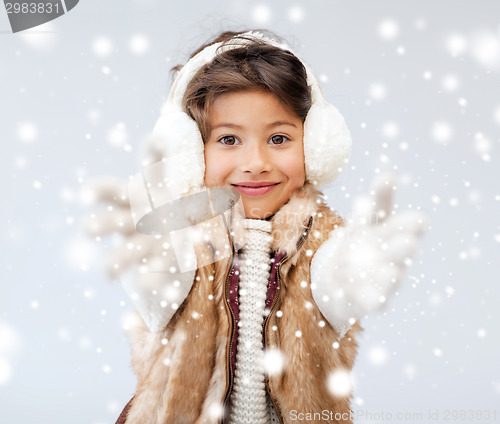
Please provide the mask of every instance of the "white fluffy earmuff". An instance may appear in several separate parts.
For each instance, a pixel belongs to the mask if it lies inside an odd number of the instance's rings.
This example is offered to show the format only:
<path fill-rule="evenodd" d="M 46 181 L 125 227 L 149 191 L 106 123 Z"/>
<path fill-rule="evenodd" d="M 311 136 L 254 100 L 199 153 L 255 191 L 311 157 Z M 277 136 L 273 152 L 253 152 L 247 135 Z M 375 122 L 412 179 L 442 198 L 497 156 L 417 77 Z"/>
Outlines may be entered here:
<path fill-rule="evenodd" d="M 153 130 L 153 136 L 160 138 L 164 147 L 165 157 L 171 159 L 170 164 L 176 164 L 167 171 L 176 183 L 176 190 L 180 196 L 204 188 L 204 177 L 205 169 L 203 140 L 196 123 L 183 109 L 182 100 L 186 89 L 193 76 L 206 64 L 210 63 L 218 54 L 231 49 L 243 47 L 249 42 L 247 38 L 254 38 L 293 53 L 289 47 L 256 31 L 251 31 L 235 37 L 226 43 L 216 43 L 207 47 L 190 59 L 183 67 L 174 81 L 167 100 L 162 109 L 161 114 Z M 306 180 L 320 187 L 335 180 L 345 167 L 351 151 L 351 136 L 343 117 L 335 107 L 326 101 L 321 91 L 318 81 L 308 66 L 302 61 L 307 73 L 307 82 L 311 88 L 312 104 L 304 123 L 304 147 Z"/>

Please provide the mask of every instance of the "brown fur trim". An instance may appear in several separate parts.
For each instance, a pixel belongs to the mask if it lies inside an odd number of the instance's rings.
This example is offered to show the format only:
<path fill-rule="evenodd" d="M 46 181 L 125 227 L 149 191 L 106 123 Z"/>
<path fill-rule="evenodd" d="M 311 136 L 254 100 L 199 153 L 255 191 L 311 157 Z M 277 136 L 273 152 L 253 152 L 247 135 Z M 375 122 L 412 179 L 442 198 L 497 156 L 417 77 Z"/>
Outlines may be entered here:
<path fill-rule="evenodd" d="M 305 230 L 307 222 L 310 216 L 314 216 L 318 207 L 324 203 L 320 197 L 321 193 L 313 187 L 310 183 L 306 183 L 301 189 L 293 193 L 290 199 L 272 218 L 273 250 L 280 252 L 287 252 L 289 257 L 293 256 L 297 250 L 296 245 L 297 241 Z"/>
<path fill-rule="evenodd" d="M 325 319 L 314 302 L 310 287 L 310 264 L 312 256 L 334 229 L 344 223 L 325 205 L 320 192 L 307 183 L 275 214 L 272 220 L 273 248 L 277 251 L 286 252 L 287 256 L 279 271 L 280 284 L 274 308 L 267 321 L 265 337 L 266 346 L 278 348 L 283 355 L 285 367 L 282 373 L 268 377 L 268 390 L 285 424 L 301 422 L 291 419 L 290 411 L 305 412 L 349 412 L 350 395 L 338 398 L 329 392 L 327 383 L 332 372 L 342 369 L 349 371 L 353 367 L 357 345 L 353 337 L 361 328 L 356 323 L 339 342 L 338 335 Z M 137 392 L 127 418 L 126 424 L 138 424 L 217 423 L 220 416 L 228 381 L 228 347 L 231 329 L 231 319 L 224 295 L 226 275 L 229 269 L 231 258 L 226 258 L 199 268 L 196 273 L 196 280 L 187 298 L 164 330 L 157 334 L 150 333 L 138 315 L 135 324 L 131 326 L 132 352 L 132 366 L 138 378 Z M 197 254 L 211 254 L 227 245 L 227 232 L 223 219 L 219 216 L 218 227 L 211 233 L 213 245 L 197 250 Z M 240 236 L 241 214 L 233 211 L 224 215 L 236 239 Z M 303 244 L 296 246 L 309 221 L 313 217 Z M 339 348 L 332 346 L 338 340 Z"/>
<path fill-rule="evenodd" d="M 285 367 L 282 374 L 268 377 L 269 392 L 278 405 L 284 423 L 295 423 L 303 421 L 292 419 L 291 410 L 306 413 L 320 413 L 324 410 L 350 414 L 350 395 L 343 397 L 336 397 L 328 390 L 328 382 L 333 372 L 341 370 L 350 371 L 354 363 L 357 346 L 353 335 L 362 328 L 356 323 L 342 339 L 338 342 L 338 335 L 321 314 L 313 299 L 310 287 L 310 263 L 313 256 L 307 252 L 315 252 L 334 229 L 342 224 L 342 220 L 334 214 L 325 206 L 321 206 L 316 212 L 310 232 L 305 243 L 296 255 L 295 264 L 281 267 L 281 289 L 275 311 L 280 310 L 280 316 L 272 313 L 268 327 L 267 340 L 268 346 L 278 348 L 283 355 Z M 339 348 L 333 347 L 335 342 L 339 343 Z"/>

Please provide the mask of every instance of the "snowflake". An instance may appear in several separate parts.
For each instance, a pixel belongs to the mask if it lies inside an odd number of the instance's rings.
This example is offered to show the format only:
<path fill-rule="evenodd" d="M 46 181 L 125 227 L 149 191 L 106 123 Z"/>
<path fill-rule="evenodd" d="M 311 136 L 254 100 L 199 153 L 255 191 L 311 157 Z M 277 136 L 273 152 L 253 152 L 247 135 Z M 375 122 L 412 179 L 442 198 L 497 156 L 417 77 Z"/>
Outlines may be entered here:
<path fill-rule="evenodd" d="M 128 137 L 127 131 L 124 123 L 123 122 L 119 122 L 113 127 L 109 130 L 107 135 L 109 143 L 115 146 L 118 146 L 123 144 L 127 141 Z"/>
<path fill-rule="evenodd" d="M 133 36 L 132 37 L 129 44 L 130 50 L 135 54 L 142 54 L 146 53 L 149 49 L 149 40 L 145 35 L 141 34 L 137 34 Z"/>
<path fill-rule="evenodd" d="M 443 89 L 449 92 L 453 92 L 457 90 L 459 88 L 460 84 L 459 78 L 455 75 L 451 74 L 448 74 L 443 77 L 442 81 L 442 85 Z"/>
<path fill-rule="evenodd" d="M 292 6 L 288 11 L 288 19 L 293 23 L 298 23 L 302 21 L 303 21 L 304 17 L 305 14 L 303 9 L 299 6 Z"/>
<path fill-rule="evenodd" d="M 500 41 L 497 35 L 490 31 L 483 30 L 485 31 L 478 32 L 472 35 L 472 39 L 470 52 L 472 57 L 482 66 L 488 69 L 500 69 Z"/>
<path fill-rule="evenodd" d="M 441 349 L 437 347 L 433 349 L 433 354 L 437 357 L 442 357 L 443 355 L 443 353 Z"/>
<path fill-rule="evenodd" d="M 451 125 L 449 123 L 442 121 L 438 121 L 433 124 L 431 131 L 432 138 L 438 143 L 443 145 L 447 145 L 448 141 L 452 138 L 453 132 Z"/>
<path fill-rule="evenodd" d="M 393 122 L 388 122 L 386 123 L 385 123 L 382 129 L 382 134 L 383 132 L 384 137 L 391 139 L 395 138 L 398 136 L 399 132 L 399 128 L 397 124 Z"/>
<path fill-rule="evenodd" d="M 388 355 L 387 350 L 385 347 L 381 346 L 373 346 L 368 352 L 368 359 L 371 364 L 376 365 L 382 365 L 386 363 L 387 361 Z"/>
<path fill-rule="evenodd" d="M 20 122 L 18 125 L 18 129 L 17 133 L 20 140 L 24 142 L 31 142 L 35 140 L 37 138 L 38 134 L 38 130 L 35 124 L 34 124 L 30 122 Z"/>
<path fill-rule="evenodd" d="M 94 40 L 92 47 L 95 54 L 102 57 L 108 56 L 112 51 L 113 49 L 113 44 L 111 40 L 107 37 L 103 36 L 100 36 Z"/>
<path fill-rule="evenodd" d="M 270 7 L 266 5 L 258 5 L 253 9 L 252 13 L 252 17 L 254 21 L 258 24 L 267 24 L 270 20 L 272 16 L 272 12 Z"/>
<path fill-rule="evenodd" d="M 461 55 L 465 52 L 467 48 L 467 44 L 468 44 L 466 39 L 463 35 L 459 34 L 453 34 L 447 37 L 446 43 L 446 47 L 450 54 L 455 57 Z"/>
<path fill-rule="evenodd" d="M 264 366 L 265 372 L 269 375 L 273 376 L 274 375 L 278 375 L 282 373 L 284 368 L 284 359 L 283 355 L 279 349 L 273 348 L 265 351 L 263 360 L 264 362 Z"/>
<path fill-rule="evenodd" d="M 370 85 L 369 94 L 372 99 L 380 101 L 381 100 L 385 99 L 387 95 L 387 89 L 385 85 L 381 83 L 374 83 Z"/>
<path fill-rule="evenodd" d="M 12 376 L 12 366 L 10 362 L 7 359 L 0 356 L 0 386 L 7 384 L 10 380 Z"/>
<path fill-rule="evenodd" d="M 0 321 L 0 356 L 12 356 L 16 355 L 19 351 L 22 343 L 20 334 L 18 332 L 15 328 L 6 322 Z"/>
<path fill-rule="evenodd" d="M 327 386 L 329 391 L 333 396 L 338 397 L 347 397 L 352 393 L 353 385 L 350 373 L 344 369 L 340 369 L 335 371 L 330 374 L 327 380 Z"/>
<path fill-rule="evenodd" d="M 378 32 L 381 38 L 385 40 L 392 40 L 398 36 L 399 32 L 399 26 L 397 22 L 395 20 L 391 19 L 386 19 L 381 22 L 380 23 L 378 27 Z"/>

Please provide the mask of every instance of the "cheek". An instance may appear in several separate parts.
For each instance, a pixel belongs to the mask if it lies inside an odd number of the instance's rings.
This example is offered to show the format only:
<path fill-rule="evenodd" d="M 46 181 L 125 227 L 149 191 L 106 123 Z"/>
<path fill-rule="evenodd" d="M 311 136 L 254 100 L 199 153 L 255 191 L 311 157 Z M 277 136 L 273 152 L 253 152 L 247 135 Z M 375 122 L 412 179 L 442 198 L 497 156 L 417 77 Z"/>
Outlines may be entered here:
<path fill-rule="evenodd" d="M 207 187 L 219 186 L 223 184 L 225 177 L 227 173 L 224 166 L 224 161 L 219 157 L 217 157 L 211 149 L 205 149 L 205 175 L 204 180 Z"/>
<path fill-rule="evenodd" d="M 204 153 L 205 169 L 205 173 L 204 177 L 205 185 L 208 186 L 212 186 L 211 181 L 212 183 L 213 176 L 212 176 L 214 168 L 212 163 L 212 159 L 209 151 L 208 151 L 206 147 Z"/>
<path fill-rule="evenodd" d="M 288 177 L 290 182 L 294 189 L 301 187 L 304 183 L 305 179 L 305 166 L 304 159 L 303 155 L 298 154 L 291 157 L 287 160 L 283 162 L 284 169 Z"/>

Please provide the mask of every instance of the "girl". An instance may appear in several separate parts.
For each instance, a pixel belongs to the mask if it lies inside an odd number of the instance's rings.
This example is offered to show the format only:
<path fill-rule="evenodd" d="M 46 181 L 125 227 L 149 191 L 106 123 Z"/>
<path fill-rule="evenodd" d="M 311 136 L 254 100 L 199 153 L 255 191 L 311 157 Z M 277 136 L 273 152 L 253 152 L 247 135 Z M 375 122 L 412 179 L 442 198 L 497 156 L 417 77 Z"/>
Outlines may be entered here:
<path fill-rule="evenodd" d="M 423 216 L 415 212 L 391 215 L 391 195 L 393 183 L 390 177 L 379 178 L 374 185 L 374 200 L 358 202 L 353 218 L 346 224 L 326 204 L 318 187 L 334 180 L 344 167 L 350 151 L 350 134 L 340 113 L 324 100 L 318 82 L 308 67 L 272 34 L 259 31 L 236 33 L 226 32 L 196 51 L 177 76 L 154 132 L 153 152 L 164 159 L 160 184 L 152 184 L 153 176 L 146 177 L 150 210 L 132 205 L 135 225 L 143 233 L 147 219 L 160 216 L 169 233 L 166 238 L 144 238 L 129 244 L 142 246 L 136 258 L 149 267 L 140 280 L 123 280 L 126 291 L 132 296 L 139 311 L 130 327 L 132 342 L 132 365 L 138 379 L 137 392 L 119 417 L 117 423 L 232 423 L 351 422 L 350 389 L 342 384 L 352 367 L 356 356 L 356 335 L 360 329 L 357 319 L 385 302 L 386 296 L 393 290 L 424 226 Z M 204 231 L 193 243 L 197 268 L 179 273 L 181 260 L 153 279 L 150 273 L 182 251 L 175 246 L 173 229 L 187 227 L 169 220 L 177 203 L 159 199 L 167 191 L 169 199 L 188 200 L 181 209 L 184 220 Z M 111 263 L 116 275 L 131 261 L 130 245 L 125 257 L 121 251 L 113 256 Z M 123 200 L 110 188 L 101 186 L 98 195 Z M 107 224 L 97 217 L 94 230 Z M 209 196 L 200 202 L 206 186 Z"/>

